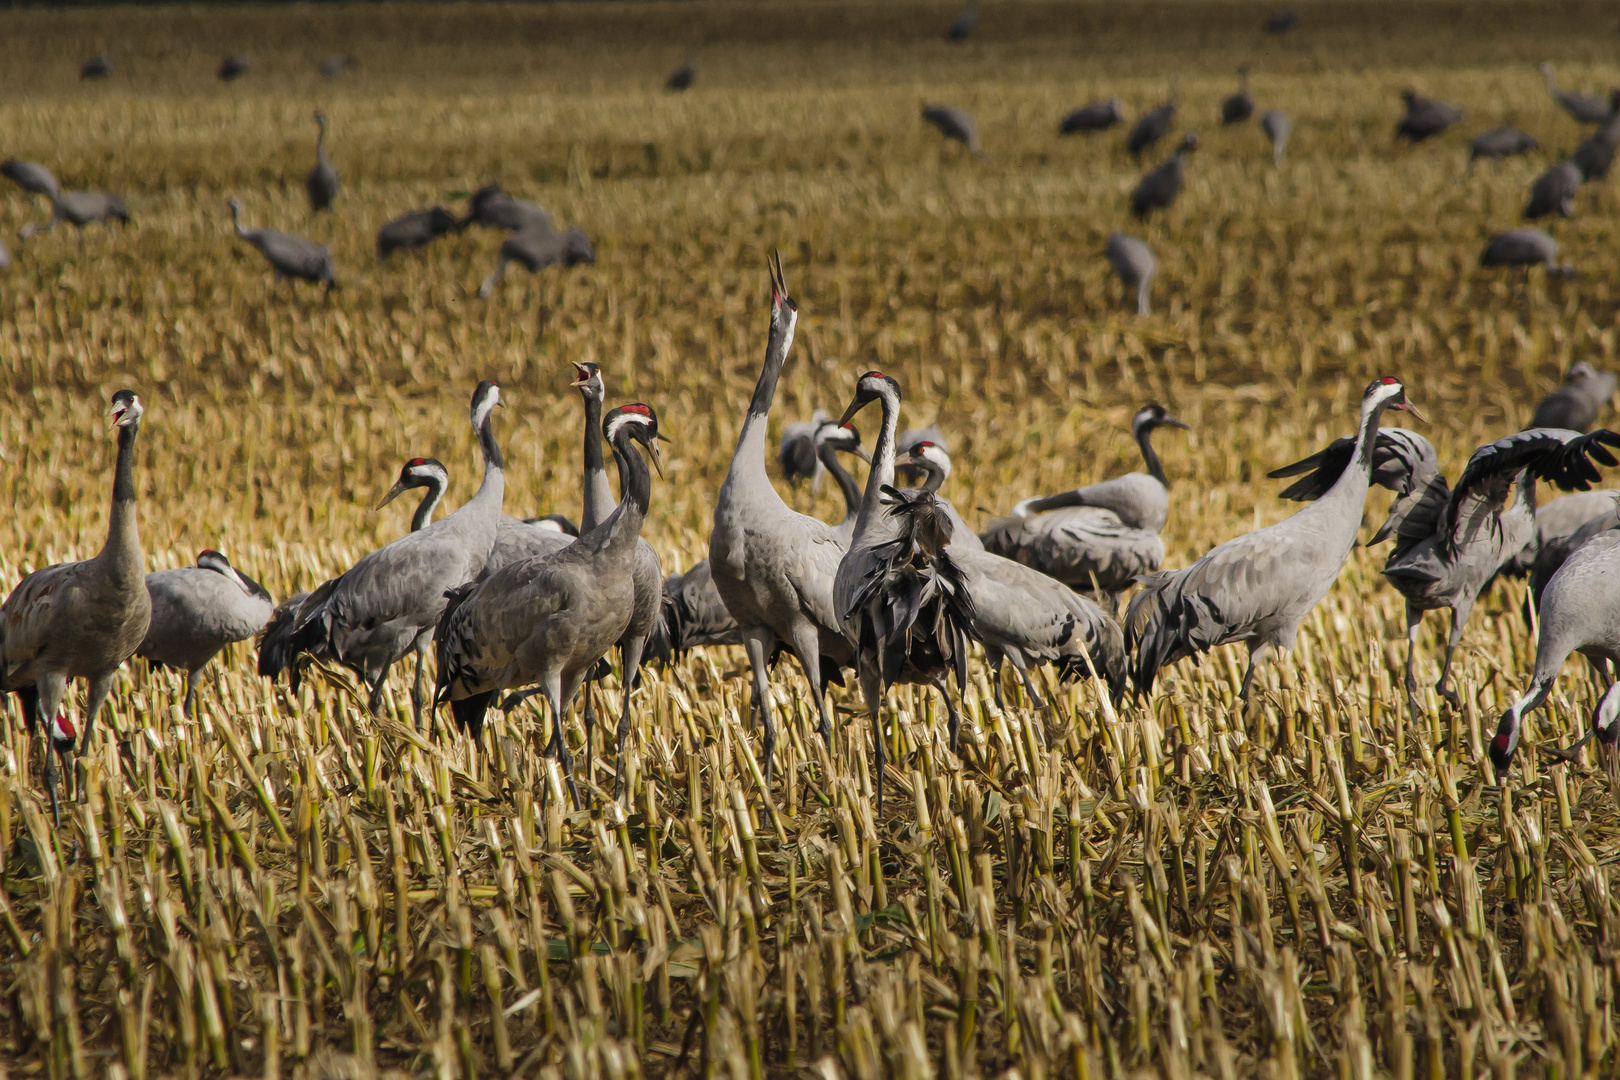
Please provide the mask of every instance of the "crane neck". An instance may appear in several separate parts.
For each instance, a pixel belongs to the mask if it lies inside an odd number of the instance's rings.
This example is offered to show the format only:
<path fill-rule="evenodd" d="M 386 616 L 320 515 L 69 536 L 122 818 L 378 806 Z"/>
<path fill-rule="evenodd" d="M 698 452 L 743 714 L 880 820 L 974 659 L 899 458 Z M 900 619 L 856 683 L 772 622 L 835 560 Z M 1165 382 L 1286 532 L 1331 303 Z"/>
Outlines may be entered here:
<path fill-rule="evenodd" d="M 583 453 L 583 492 L 581 532 L 589 532 L 614 511 L 614 499 L 606 471 L 601 439 L 602 399 L 590 386 L 583 386 L 580 391 L 584 402 L 585 418 Z"/>
<path fill-rule="evenodd" d="M 764 462 L 767 423 L 779 379 L 792 344 L 797 316 L 796 311 L 786 304 L 776 303 L 773 307 L 773 315 L 764 365 L 748 408 L 733 460 L 733 468 L 740 466 L 754 478 L 769 484 Z"/>
<path fill-rule="evenodd" d="M 818 458 L 837 484 L 845 503 L 846 512 L 844 520 L 849 521 L 854 519 L 858 514 L 862 496 L 861 490 L 854 478 L 842 464 L 838 456 L 837 448 L 825 440 L 818 449 Z"/>
<path fill-rule="evenodd" d="M 431 522 L 433 514 L 441 501 L 445 491 L 445 484 L 436 477 L 428 486 L 413 516 L 411 526 L 411 532 L 419 531 Z"/>
<path fill-rule="evenodd" d="M 924 477 L 921 489 L 931 494 L 938 494 L 947 478 L 947 473 L 932 462 L 922 459 L 911 463 L 916 467 L 922 470 Z"/>
<path fill-rule="evenodd" d="M 1144 423 L 1137 426 L 1135 437 L 1148 473 L 1163 486 L 1168 487 L 1168 480 L 1160 459 L 1151 443 L 1152 424 Z"/>
<path fill-rule="evenodd" d="M 890 388 L 886 388 L 879 396 L 882 417 L 879 434 L 875 445 L 873 458 L 855 527 L 856 534 L 863 532 L 883 511 L 881 500 L 881 488 L 894 484 L 897 430 L 899 417 L 900 397 Z"/>
<path fill-rule="evenodd" d="M 230 207 L 234 226 L 236 234 L 240 237 L 246 237 L 246 232 L 240 222 L 240 209 L 238 205 L 233 202 Z"/>
<path fill-rule="evenodd" d="M 139 425 L 139 420 L 119 429 L 112 502 L 107 540 L 97 560 L 110 564 L 118 578 L 134 577 L 144 579 L 144 557 L 138 532 L 137 493 L 134 478 L 135 446 Z"/>
<path fill-rule="evenodd" d="M 650 503 L 651 477 L 646 461 L 633 444 L 634 438 L 627 432 L 622 431 L 612 445 L 620 479 L 621 499 L 610 515 L 586 534 L 598 549 L 623 549 L 633 545 L 640 535 Z"/>
<path fill-rule="evenodd" d="M 498 516 L 504 496 L 504 464 L 502 455 L 492 431 L 492 419 L 493 407 L 489 407 L 484 413 L 477 426 L 477 434 L 485 463 L 484 475 L 479 489 L 466 505 L 494 503 L 494 513 Z"/>

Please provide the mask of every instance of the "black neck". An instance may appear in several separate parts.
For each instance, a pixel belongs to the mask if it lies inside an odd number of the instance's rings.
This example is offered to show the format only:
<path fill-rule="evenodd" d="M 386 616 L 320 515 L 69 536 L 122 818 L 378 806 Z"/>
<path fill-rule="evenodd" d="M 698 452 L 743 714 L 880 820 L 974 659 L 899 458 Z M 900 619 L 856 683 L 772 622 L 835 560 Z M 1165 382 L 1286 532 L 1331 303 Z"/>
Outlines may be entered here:
<path fill-rule="evenodd" d="M 753 418 L 763 418 L 770 412 L 779 378 L 784 366 L 787 353 L 784 329 L 785 318 L 780 321 L 773 317 L 765 362 L 748 409 L 748 417 Z"/>
<path fill-rule="evenodd" d="M 587 486 L 590 482 L 589 475 L 606 470 L 601 437 L 602 401 L 591 392 L 583 393 L 585 412 L 585 423 L 583 453 L 583 460 Z"/>
<path fill-rule="evenodd" d="M 492 432 L 492 415 L 494 410 L 490 409 L 479 426 L 478 437 L 485 460 L 486 471 L 493 469 L 504 469 L 504 463 L 501 452 Z"/>
<path fill-rule="evenodd" d="M 922 489 L 932 494 L 937 494 L 942 487 L 945 477 L 944 470 L 931 466 L 923 466 L 924 478 Z"/>
<path fill-rule="evenodd" d="M 854 478 L 843 466 L 839 459 L 837 449 L 829 442 L 823 442 L 818 453 L 819 459 L 838 485 L 846 505 L 846 516 L 857 514 L 863 493 Z"/>
<path fill-rule="evenodd" d="M 122 502 L 134 502 L 137 496 L 134 480 L 133 466 L 134 462 L 134 449 L 139 421 L 121 429 L 118 436 L 118 450 L 113 491 L 113 500 L 115 504 Z"/>
<path fill-rule="evenodd" d="M 1148 473 L 1162 485 L 1168 487 L 1168 481 L 1160 460 L 1151 444 L 1151 433 L 1153 425 L 1146 423 L 1137 426 L 1136 437 Z"/>
<path fill-rule="evenodd" d="M 1382 413 L 1386 405 L 1382 403 L 1376 407 L 1366 411 L 1362 418 L 1355 448 L 1355 464 L 1370 478 L 1373 465 L 1373 458 L 1377 440 L 1377 433 Z"/>
<path fill-rule="evenodd" d="M 412 518 L 411 531 L 419 531 L 431 522 L 432 514 L 441 500 L 444 493 L 444 486 L 436 480 L 429 485 Z"/>
<path fill-rule="evenodd" d="M 636 516 L 636 530 L 639 534 L 640 522 L 645 516 L 650 505 L 651 480 L 650 471 L 640 451 L 635 447 L 633 437 L 622 429 L 612 446 L 619 473 L 622 496 L 619 509 L 614 516 L 620 516 L 626 507 L 632 508 Z"/>

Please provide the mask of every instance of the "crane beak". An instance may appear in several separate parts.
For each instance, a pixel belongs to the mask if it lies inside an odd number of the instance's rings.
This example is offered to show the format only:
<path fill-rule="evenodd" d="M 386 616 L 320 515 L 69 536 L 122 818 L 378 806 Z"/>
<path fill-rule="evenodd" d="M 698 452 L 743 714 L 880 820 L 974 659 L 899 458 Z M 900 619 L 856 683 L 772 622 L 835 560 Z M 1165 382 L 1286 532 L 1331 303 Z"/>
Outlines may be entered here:
<path fill-rule="evenodd" d="M 108 414 L 112 419 L 111 427 L 117 427 L 125 412 L 125 407 L 121 405 L 117 405 L 110 409 Z"/>
<path fill-rule="evenodd" d="M 864 448 L 856 447 L 852 451 L 856 456 L 869 465 L 872 463 L 872 456 Z"/>
<path fill-rule="evenodd" d="M 584 385 L 590 381 L 590 374 L 587 368 L 583 365 L 577 362 L 573 362 L 576 372 L 576 376 L 574 380 L 570 385 L 576 388 Z"/>
<path fill-rule="evenodd" d="M 1161 422 L 1162 425 L 1176 428 L 1184 430 L 1191 430 L 1190 425 L 1172 416 L 1166 416 Z"/>
<path fill-rule="evenodd" d="M 1403 411 L 1407 412 L 1421 422 L 1428 423 L 1427 417 L 1414 405 L 1409 402 L 1404 402 L 1398 407 Z"/>
<path fill-rule="evenodd" d="M 670 441 L 661 435 L 657 435 L 654 439 L 643 444 L 647 449 L 649 458 L 658 474 L 660 479 L 664 478 L 658 441 Z"/>
<path fill-rule="evenodd" d="M 404 491 L 406 490 L 406 486 L 400 482 L 396 482 L 390 490 L 376 507 L 376 510 L 380 510 L 385 507 Z"/>
<path fill-rule="evenodd" d="M 859 395 L 852 401 L 839 421 L 839 425 L 847 425 L 856 414 L 867 404 L 869 399 L 865 399 Z"/>

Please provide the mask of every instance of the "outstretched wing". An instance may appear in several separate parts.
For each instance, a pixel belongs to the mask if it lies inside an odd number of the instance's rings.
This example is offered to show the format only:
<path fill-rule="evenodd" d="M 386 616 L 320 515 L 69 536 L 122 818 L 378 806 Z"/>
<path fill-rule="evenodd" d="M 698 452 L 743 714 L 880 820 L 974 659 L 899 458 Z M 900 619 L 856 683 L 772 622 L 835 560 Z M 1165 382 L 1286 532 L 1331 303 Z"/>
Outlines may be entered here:
<path fill-rule="evenodd" d="M 1609 447 L 1620 447 L 1620 434 L 1603 428 L 1586 435 L 1569 429 L 1532 428 L 1497 440 L 1474 451 L 1446 506 L 1446 520 L 1451 524 L 1444 539 L 1449 553 L 1493 522 L 1516 476 L 1522 471 L 1535 479 L 1544 480 L 1566 491 L 1588 491 L 1600 478 L 1599 465 L 1610 467 L 1620 464 Z"/>
<path fill-rule="evenodd" d="M 1396 536 L 1396 554 L 1434 533 L 1450 494 L 1440 472 L 1436 450 L 1424 436 L 1403 428 L 1380 429 L 1373 453 L 1371 482 L 1397 494 L 1386 519 L 1369 542 L 1375 544 Z M 1282 492 L 1280 497 L 1294 501 L 1310 501 L 1324 496 L 1350 464 L 1355 439 L 1344 436 L 1312 456 L 1267 474 L 1274 479 L 1306 474 Z"/>

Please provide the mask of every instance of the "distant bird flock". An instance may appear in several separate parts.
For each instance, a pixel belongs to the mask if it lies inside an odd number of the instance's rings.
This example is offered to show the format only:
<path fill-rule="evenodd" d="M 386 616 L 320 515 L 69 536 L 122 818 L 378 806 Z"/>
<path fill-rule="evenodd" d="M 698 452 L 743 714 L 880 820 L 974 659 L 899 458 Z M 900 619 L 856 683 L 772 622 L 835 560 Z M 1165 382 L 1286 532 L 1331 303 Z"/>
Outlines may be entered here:
<path fill-rule="evenodd" d="M 440 714 L 479 751 L 488 712 L 543 697 L 552 723 L 547 752 L 559 761 L 574 803 L 581 801 L 563 723 L 582 686 L 602 675 L 609 650 L 620 650 L 624 690 L 614 735 L 616 764 L 635 718 L 634 691 L 644 661 L 668 662 L 695 648 L 741 645 L 751 678 L 750 712 L 761 721 L 760 769 L 769 783 L 778 739 L 771 673 L 784 653 L 802 669 L 823 738 L 835 720 L 826 690 L 850 673 L 875 726 L 873 781 L 880 809 L 885 785 L 884 692 L 912 683 L 941 695 L 954 748 L 975 645 L 1001 703 L 1008 664 L 1032 705 L 1044 704 L 1029 670 L 1048 665 L 1061 682 L 1094 678 L 1108 695 L 1149 694 L 1166 667 L 1229 643 L 1249 650 L 1240 696 L 1248 702 L 1257 670 L 1292 648 L 1301 625 L 1337 580 L 1355 544 L 1372 486 L 1395 496 L 1371 544 L 1393 543 L 1381 572 L 1407 604 L 1407 707 L 1420 711 L 1413 661 L 1423 613 L 1448 608 L 1452 620 L 1436 692 L 1457 707 L 1449 672 L 1473 604 L 1497 575 L 1527 575 L 1540 638 L 1529 686 L 1500 718 L 1489 753 L 1498 771 L 1511 768 L 1526 715 L 1546 701 L 1564 658 L 1579 651 L 1600 671 L 1620 656 L 1620 491 L 1591 491 L 1617 459 L 1620 433 L 1594 426 L 1616 392 L 1616 377 L 1581 361 L 1534 411 L 1527 428 L 1482 444 L 1449 484 L 1434 446 L 1416 432 L 1381 426 L 1390 411 L 1422 416 L 1397 377 L 1370 382 L 1342 438 L 1269 476 L 1294 481 L 1279 494 L 1305 505 L 1290 518 L 1224 542 L 1184 568 L 1163 568 L 1172 478 L 1152 440 L 1159 430 L 1188 428 L 1158 402 L 1143 403 L 1130 424 L 1144 470 L 1114 477 L 1078 477 L 1072 490 L 1021 497 L 976 535 L 950 500 L 948 438 L 936 429 L 903 432 L 904 388 L 893 376 L 870 370 L 853 382 L 845 409 L 786 426 L 775 456 L 784 481 L 837 484 L 845 513 L 835 525 L 792 509 L 768 475 L 767 426 L 800 316 L 778 257 L 771 263 L 769 320 L 761 368 L 714 511 L 706 561 L 668 578 L 643 532 L 660 487 L 662 420 L 652 403 L 608 404 L 602 368 L 577 362 L 571 384 L 582 403 L 583 462 L 579 524 L 557 512 L 524 519 L 507 514 L 495 381 L 472 389 L 468 417 L 483 459 L 478 490 L 451 515 L 432 520 L 452 473 L 433 457 L 407 460 L 381 506 L 410 490 L 423 491 L 409 531 L 324 583 L 279 602 L 221 551 L 201 551 L 194 566 L 148 573 L 136 517 L 136 443 L 147 409 L 133 389 L 112 395 L 116 456 L 106 543 L 95 557 L 30 573 L 0 606 L 0 690 L 16 694 L 24 723 L 43 742 L 42 778 L 57 814 L 61 778 L 73 797 L 72 753 L 86 753 L 116 670 L 133 656 L 184 671 L 189 714 L 205 667 L 230 643 L 259 637 L 258 674 L 298 685 L 311 665 L 340 665 L 364 683 L 369 710 L 380 712 L 392 666 L 414 654 L 413 719 L 438 735 Z M 491 182 L 469 195 L 463 218 L 441 205 L 405 211 L 381 227 L 375 246 L 380 261 L 475 225 L 507 233 L 479 296 L 492 296 L 512 262 L 532 270 L 594 262 L 595 249 L 581 228 L 560 229 L 547 211 Z M 1535 181 L 1524 217 L 1569 216 L 1581 185 L 1606 174 L 1620 139 L 1620 90 L 1604 98 L 1559 89 L 1551 65 L 1541 65 L 1548 92 L 1575 121 L 1597 127 L 1571 158 Z M 44 165 L 8 159 L 0 174 L 51 204 L 50 219 L 22 226 L 19 243 L 65 222 L 75 228 L 131 220 L 123 200 L 111 192 L 65 191 Z M 260 253 L 274 280 L 339 286 L 331 250 L 295 234 L 243 225 L 241 201 L 227 200 L 235 236 Z M 1171 154 L 1144 173 L 1128 200 L 1137 219 L 1174 206 L 1200 137 L 1186 131 Z M 1546 232 L 1523 226 L 1491 238 L 1480 264 L 1573 273 Z M 1159 262 L 1144 241 L 1113 231 L 1101 252 L 1144 318 Z M 1415 144 L 1437 138 L 1463 120 L 1458 106 L 1408 90 L 1395 137 Z M 333 212 L 343 189 L 328 152 L 328 115 L 316 111 L 315 162 L 305 181 L 311 214 Z M 1175 85 L 1129 128 L 1124 148 L 1138 159 L 1171 134 L 1180 106 Z M 973 120 L 958 106 L 928 103 L 921 117 L 978 159 L 988 158 Z M 1098 133 L 1126 122 L 1117 97 L 1085 103 L 1060 120 L 1060 134 Z M 1473 138 L 1468 162 L 1525 153 L 1538 145 L 1526 132 L 1500 127 Z M 1607 689 L 1589 733 L 1608 760 L 1620 752 L 1620 689 Z M 1247 123 L 1260 111 L 1245 66 L 1217 116 L 1223 126 Z M 1265 109 L 1259 119 L 1280 168 L 1294 124 L 1284 111 Z M 90 686 L 82 734 L 61 709 L 69 680 Z M 980 24 L 971 2 L 944 32 L 951 44 L 969 42 Z M 236 53 L 220 63 L 220 80 L 248 77 L 250 56 Z M 697 76 L 693 52 L 665 88 L 688 91 Z M 114 63 L 104 54 L 83 64 L 83 79 L 108 78 Z M 1276 12 L 1263 28 L 1279 35 L 1298 26 L 1294 12 Z M 585 754 L 594 754 L 594 706 L 585 695 Z M 876 413 L 870 455 L 853 421 Z M 841 454 L 870 462 L 864 486 L 845 467 Z M 1537 484 L 1585 495 L 1537 503 Z M 355 66 L 340 55 L 319 65 L 330 80 Z M 619 476 L 617 500 L 609 482 L 604 442 Z"/>

